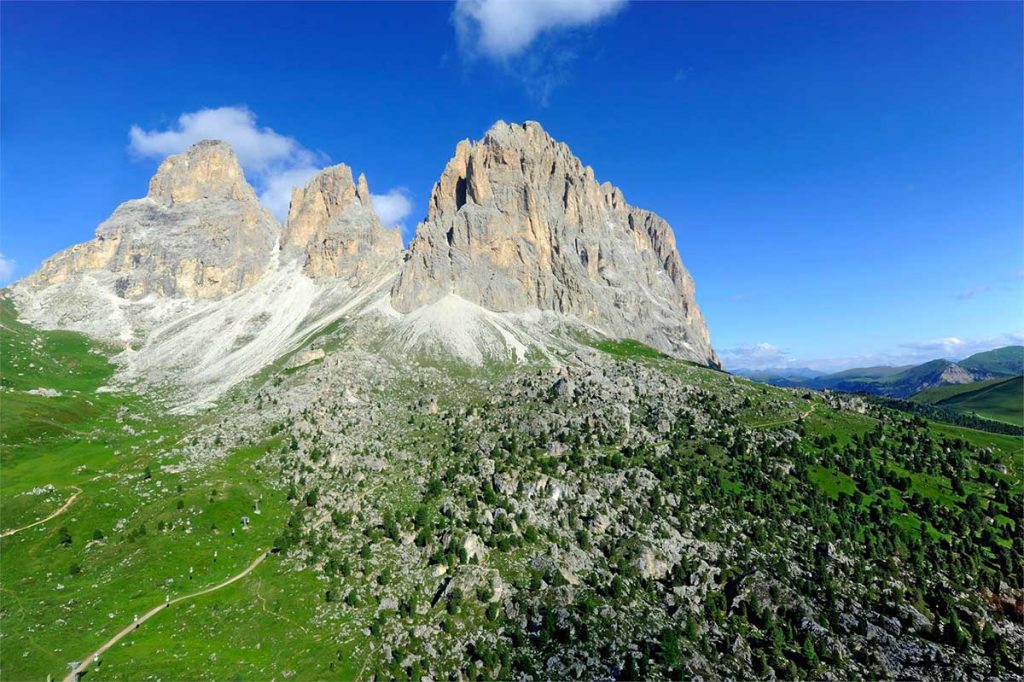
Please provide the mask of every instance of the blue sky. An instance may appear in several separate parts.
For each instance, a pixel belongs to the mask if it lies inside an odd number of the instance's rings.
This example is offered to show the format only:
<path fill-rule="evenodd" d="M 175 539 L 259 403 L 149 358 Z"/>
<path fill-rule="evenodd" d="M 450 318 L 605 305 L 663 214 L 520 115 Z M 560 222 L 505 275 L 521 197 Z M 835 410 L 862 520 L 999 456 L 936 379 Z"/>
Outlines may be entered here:
<path fill-rule="evenodd" d="M 366 175 L 386 218 L 411 232 L 424 212 L 429 191 L 460 138 L 478 138 L 496 120 L 537 120 L 635 204 L 657 212 L 674 226 L 684 262 L 693 274 L 715 345 L 730 367 L 793 365 L 828 367 L 957 356 L 1024 337 L 1024 233 L 1022 229 L 1022 5 L 1018 3 L 628 3 L 621 0 L 560 0 L 544 3 L 475 0 L 459 3 L 295 4 L 1 4 L 0 274 L 16 280 L 59 249 L 87 239 L 120 201 L 143 196 L 160 155 L 211 129 L 237 138 L 248 177 L 279 212 L 290 183 L 329 163 L 345 162 Z"/>

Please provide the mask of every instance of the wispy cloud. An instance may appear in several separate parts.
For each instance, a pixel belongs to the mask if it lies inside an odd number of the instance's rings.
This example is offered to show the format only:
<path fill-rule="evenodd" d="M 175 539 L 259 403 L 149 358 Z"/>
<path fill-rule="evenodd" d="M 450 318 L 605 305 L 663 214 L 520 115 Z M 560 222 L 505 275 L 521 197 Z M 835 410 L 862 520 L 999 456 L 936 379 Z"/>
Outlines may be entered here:
<path fill-rule="evenodd" d="M 986 293 L 992 289 L 991 285 L 984 285 L 965 290 L 965 291 L 955 294 L 955 297 L 962 300 L 970 299 L 980 294 Z"/>
<path fill-rule="evenodd" d="M 626 0 L 457 0 L 452 17 L 462 54 L 469 62 L 481 57 L 494 61 L 511 76 L 521 81 L 531 95 L 545 105 L 554 89 L 568 79 L 571 65 L 579 53 L 562 39 L 573 30 L 588 27 L 613 16 L 626 6 Z"/>
<path fill-rule="evenodd" d="M 727 368 L 762 369 L 772 367 L 786 367 L 793 366 L 794 359 L 792 355 L 774 344 L 768 343 L 756 343 L 729 348 L 721 350 L 721 357 Z"/>
<path fill-rule="evenodd" d="M 205 139 L 217 139 L 227 142 L 234 150 L 248 178 L 259 194 L 261 202 L 282 220 L 286 217 L 293 188 L 302 186 L 331 161 L 326 154 L 308 149 L 294 138 L 281 134 L 269 127 L 257 125 L 257 116 L 245 106 L 225 106 L 181 114 L 174 124 L 163 130 L 146 130 L 135 124 L 130 129 L 130 150 L 139 156 L 160 158 L 183 151 L 195 143 Z M 385 201 L 385 209 L 390 211 L 387 218 L 380 216 L 383 222 L 394 218 L 393 208 Z M 399 190 L 392 190 L 383 196 L 388 196 Z"/>
<path fill-rule="evenodd" d="M 976 353 L 1010 345 L 1024 345 L 1024 332 L 1011 332 L 992 337 L 983 337 L 967 339 L 954 336 L 902 343 L 891 349 L 857 355 L 830 357 L 800 357 L 772 343 L 747 344 L 725 349 L 720 353 L 726 368 L 764 369 L 769 368 L 807 368 L 823 371 L 837 371 L 851 368 L 884 365 L 896 366 L 911 365 L 941 358 L 959 360 Z"/>
<path fill-rule="evenodd" d="M 900 348 L 908 352 L 911 358 L 928 360 L 941 357 L 954 360 L 963 358 L 976 353 L 1003 346 L 1024 344 L 1024 332 L 1002 334 L 998 336 L 972 339 L 966 339 L 954 336 L 900 344 Z"/>
<path fill-rule="evenodd" d="M 15 261 L 4 256 L 3 253 L 0 253 L 0 285 L 4 285 L 11 281 L 15 272 L 16 266 Z"/>
<path fill-rule="evenodd" d="M 980 295 L 987 293 L 997 288 L 1004 289 L 1008 288 L 1016 280 L 1024 279 L 1024 270 L 998 276 L 995 280 L 954 294 L 954 298 L 962 300 L 968 300 Z"/>

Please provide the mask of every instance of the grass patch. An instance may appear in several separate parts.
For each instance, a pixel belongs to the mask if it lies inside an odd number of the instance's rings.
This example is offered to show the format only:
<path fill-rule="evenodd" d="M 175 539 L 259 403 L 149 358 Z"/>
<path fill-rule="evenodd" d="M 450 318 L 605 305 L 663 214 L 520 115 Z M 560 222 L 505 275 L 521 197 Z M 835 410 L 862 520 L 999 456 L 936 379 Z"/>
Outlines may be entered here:
<path fill-rule="evenodd" d="M 663 353 L 634 339 L 605 339 L 593 343 L 593 347 L 601 351 L 620 358 L 655 358 L 660 359 L 670 357 Z"/>

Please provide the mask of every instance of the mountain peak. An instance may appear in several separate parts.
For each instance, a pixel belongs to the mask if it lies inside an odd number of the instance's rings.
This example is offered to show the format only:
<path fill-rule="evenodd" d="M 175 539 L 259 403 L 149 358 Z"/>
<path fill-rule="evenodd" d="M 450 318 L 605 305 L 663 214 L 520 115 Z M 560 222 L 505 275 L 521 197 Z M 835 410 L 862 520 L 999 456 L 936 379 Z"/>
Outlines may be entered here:
<path fill-rule="evenodd" d="M 305 255 L 304 271 L 313 278 L 336 277 L 346 279 L 353 285 L 363 283 L 367 276 L 390 264 L 397 266 L 402 250 L 400 231 L 383 228 L 373 208 L 370 189 L 363 173 L 354 182 L 351 168 L 342 163 L 319 171 L 303 188 L 294 188 L 285 230 L 282 235 L 282 246 L 291 249 L 301 249 Z"/>
<path fill-rule="evenodd" d="M 235 153 L 228 143 L 218 140 L 204 140 L 194 144 L 185 152 L 166 158 L 150 181 L 148 198 L 166 205 L 180 204 L 202 199 L 227 199 L 256 202 L 257 198 L 255 192 L 246 180 Z"/>
<path fill-rule="evenodd" d="M 69 309 L 61 312 L 54 302 L 53 312 L 81 322 L 79 327 L 94 332 L 91 324 L 100 324 L 104 316 L 96 312 L 108 305 L 103 300 L 110 294 L 122 299 L 137 300 L 147 296 L 218 299 L 247 287 L 259 279 L 265 270 L 279 232 L 279 225 L 258 200 L 229 144 L 221 141 L 206 140 L 164 160 L 150 182 L 147 198 L 124 202 L 97 228 L 95 239 L 64 250 L 44 262 L 41 269 L 23 281 L 30 290 L 65 286 L 69 291 L 56 290 L 53 301 L 69 303 Z M 95 283 L 101 283 L 94 305 L 84 305 L 85 289 Z"/>
<path fill-rule="evenodd" d="M 502 120 L 497 120 L 488 130 L 480 142 L 484 144 L 497 144 L 506 143 L 518 140 L 543 140 L 551 144 L 559 144 L 545 130 L 539 122 L 528 120 L 521 124 L 513 123 L 507 123 Z"/>
<path fill-rule="evenodd" d="M 408 312 L 453 294 L 493 312 L 551 311 L 615 337 L 634 337 L 668 353 L 706 364 L 719 365 L 695 299 L 693 282 L 680 260 L 671 228 L 657 215 L 628 205 L 619 190 L 610 184 L 599 185 L 591 168 L 585 166 L 564 143 L 555 141 L 538 123 L 509 124 L 499 121 L 478 142 L 461 141 L 433 190 L 426 220 L 418 227 L 408 259 L 392 291 L 392 304 L 399 312 Z"/>

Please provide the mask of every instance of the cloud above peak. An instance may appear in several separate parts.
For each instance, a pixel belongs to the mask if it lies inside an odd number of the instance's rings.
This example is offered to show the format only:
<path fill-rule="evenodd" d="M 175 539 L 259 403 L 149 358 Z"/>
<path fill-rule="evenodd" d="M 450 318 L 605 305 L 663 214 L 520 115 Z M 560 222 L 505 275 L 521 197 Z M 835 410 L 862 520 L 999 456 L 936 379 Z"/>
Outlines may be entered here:
<path fill-rule="evenodd" d="M 279 134 L 270 127 L 258 127 L 255 113 L 243 106 L 204 109 L 181 114 L 174 125 L 165 130 L 146 131 L 136 124 L 130 128 L 130 149 L 143 157 L 162 157 L 183 151 L 197 142 L 207 139 L 218 139 L 230 144 L 245 170 L 254 173 L 268 173 L 279 167 L 315 166 L 319 155 L 305 148 L 296 139 Z"/>
<path fill-rule="evenodd" d="M 138 156 L 149 158 L 161 158 L 184 151 L 197 142 L 207 139 L 221 140 L 231 145 L 249 181 L 253 184 L 263 204 L 280 220 L 286 219 L 293 187 L 303 187 L 317 172 L 331 163 L 328 155 L 310 150 L 294 138 L 279 133 L 270 127 L 258 125 L 256 114 L 244 106 L 226 106 L 183 113 L 165 130 L 146 130 L 134 124 L 129 131 L 130 142 L 129 149 Z M 402 190 L 391 190 L 382 196 L 382 207 L 377 207 L 378 214 L 384 224 L 396 224 L 411 212 L 413 206 Z M 404 213 L 398 209 L 402 207 L 392 196 L 396 191 L 405 204 Z"/>
<path fill-rule="evenodd" d="M 539 35 L 547 31 L 575 28 L 590 25 L 604 18 L 614 15 L 625 6 L 627 0 L 457 0 L 453 18 L 461 43 L 466 46 L 492 58 L 502 60 L 522 54 Z"/>

